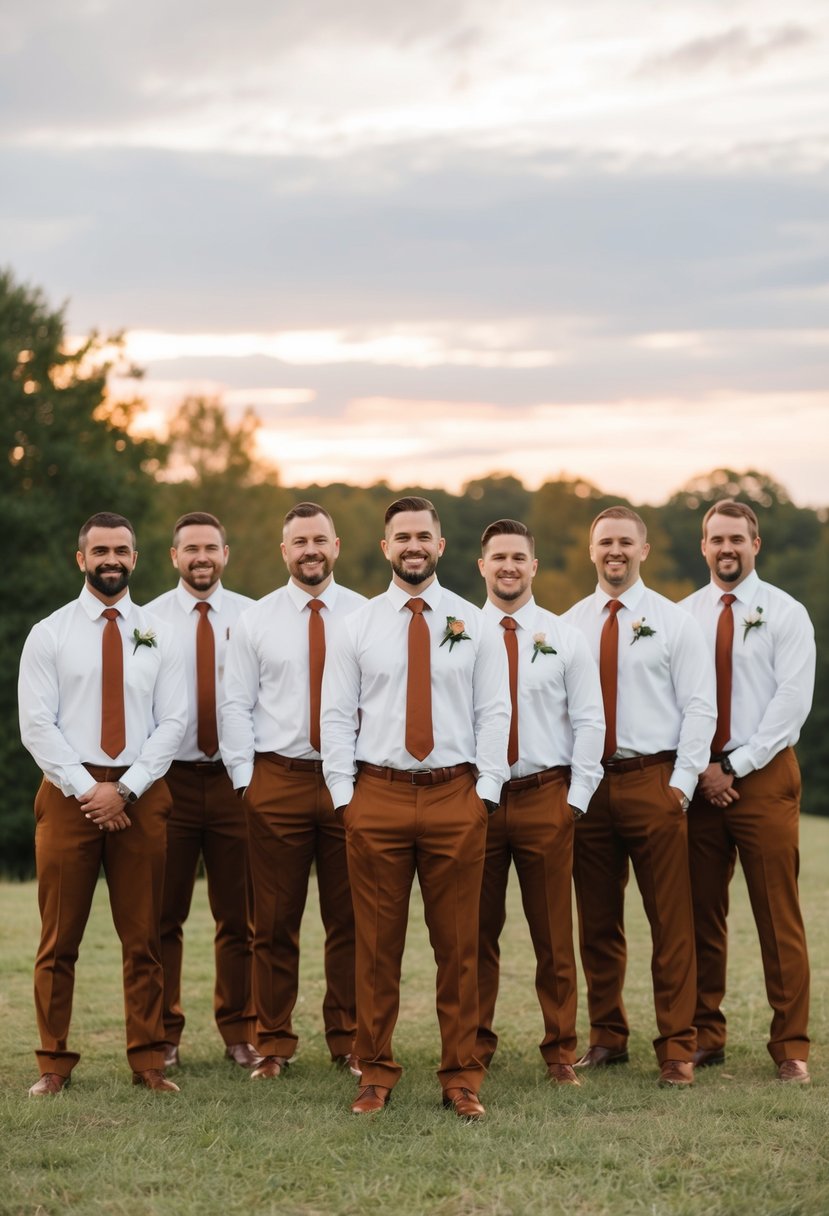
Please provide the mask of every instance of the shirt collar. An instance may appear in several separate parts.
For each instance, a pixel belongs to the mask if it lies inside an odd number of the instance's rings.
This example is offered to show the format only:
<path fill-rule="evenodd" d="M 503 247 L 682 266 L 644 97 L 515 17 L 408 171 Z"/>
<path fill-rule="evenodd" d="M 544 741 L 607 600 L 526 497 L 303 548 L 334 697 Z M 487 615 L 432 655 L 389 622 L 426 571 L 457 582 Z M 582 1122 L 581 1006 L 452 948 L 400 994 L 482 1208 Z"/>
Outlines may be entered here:
<path fill-rule="evenodd" d="M 216 613 L 221 609 L 223 593 L 223 588 L 221 582 L 217 583 L 210 595 L 203 600 L 191 594 L 181 580 L 175 588 L 175 595 L 176 601 L 184 613 L 188 614 L 196 609 L 197 605 L 202 602 L 207 602 Z"/>
<path fill-rule="evenodd" d="M 416 588 L 402 588 L 392 581 L 389 586 L 387 594 L 395 610 L 401 611 L 409 600 L 413 598 L 422 598 L 433 612 L 438 606 L 444 590 L 436 577 L 433 582 L 424 591 Z"/>
<path fill-rule="evenodd" d="M 533 595 L 529 600 L 512 614 L 507 614 L 488 598 L 483 609 L 484 614 L 499 624 L 505 615 L 512 615 L 520 628 L 529 629 L 533 627 L 535 623 L 536 604 Z"/>
<path fill-rule="evenodd" d="M 632 611 L 636 610 L 643 598 L 646 588 L 640 577 L 634 584 L 618 597 L 623 607 Z M 597 584 L 594 594 L 594 605 L 598 614 L 604 613 L 607 603 L 612 597 Z"/>
<path fill-rule="evenodd" d="M 337 586 L 333 577 L 325 590 L 318 597 L 314 597 L 298 585 L 293 579 L 289 579 L 286 585 L 288 597 L 298 612 L 303 612 L 312 598 L 319 598 L 329 611 L 333 610 L 337 596 Z"/>
<path fill-rule="evenodd" d="M 709 585 L 710 593 L 713 602 L 718 604 L 724 594 L 733 594 L 740 604 L 750 608 L 758 593 L 760 581 L 756 570 L 752 570 L 738 585 L 730 589 L 724 589 L 714 582 L 713 577 Z"/>
<path fill-rule="evenodd" d="M 113 605 L 108 605 L 104 603 L 90 591 L 85 581 L 79 597 L 79 602 L 83 610 L 91 621 L 97 620 L 108 607 L 115 607 L 124 619 L 128 619 L 133 607 L 130 597 L 129 590 Z"/>

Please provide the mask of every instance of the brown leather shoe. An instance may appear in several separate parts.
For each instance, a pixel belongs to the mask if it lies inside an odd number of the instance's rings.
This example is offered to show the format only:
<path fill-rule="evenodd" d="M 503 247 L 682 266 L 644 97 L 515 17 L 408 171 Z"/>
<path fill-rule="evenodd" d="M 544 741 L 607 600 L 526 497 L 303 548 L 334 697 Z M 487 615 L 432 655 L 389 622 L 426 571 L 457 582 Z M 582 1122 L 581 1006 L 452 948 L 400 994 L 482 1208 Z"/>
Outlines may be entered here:
<path fill-rule="evenodd" d="M 778 1066 L 777 1072 L 778 1080 L 785 1083 L 790 1083 L 809 1084 L 811 1079 L 808 1070 L 806 1062 L 795 1059 L 785 1059 Z"/>
<path fill-rule="evenodd" d="M 248 1070 L 255 1068 L 263 1062 L 263 1058 L 252 1044 L 247 1042 L 226 1045 L 225 1057 L 231 1060 L 241 1067 Z"/>
<path fill-rule="evenodd" d="M 41 1075 L 38 1081 L 30 1087 L 28 1092 L 29 1096 L 49 1096 L 57 1094 L 63 1090 L 70 1082 L 70 1078 L 57 1074 L 48 1072 Z"/>
<path fill-rule="evenodd" d="M 356 1099 L 351 1105 L 351 1114 L 367 1114 L 379 1112 L 389 1103 L 391 1092 L 389 1088 L 377 1085 L 366 1085 L 361 1088 Z"/>
<path fill-rule="evenodd" d="M 132 1079 L 133 1085 L 143 1086 L 155 1092 L 180 1092 L 178 1086 L 166 1077 L 163 1070 L 157 1069 L 149 1069 L 141 1071 L 134 1071 Z"/>
<path fill-rule="evenodd" d="M 362 1074 L 358 1057 L 353 1053 L 348 1053 L 333 1057 L 332 1062 L 339 1068 L 343 1070 L 347 1070 L 356 1078 L 360 1078 Z"/>
<path fill-rule="evenodd" d="M 629 1055 L 627 1050 L 617 1051 L 597 1044 L 589 1047 L 586 1053 L 575 1062 L 574 1068 L 596 1068 L 629 1062 Z"/>
<path fill-rule="evenodd" d="M 694 1081 L 694 1067 L 692 1062 L 669 1060 L 665 1060 L 661 1066 L 658 1084 L 663 1087 L 673 1088 L 693 1086 Z"/>
<path fill-rule="evenodd" d="M 725 1063 L 725 1054 L 723 1048 L 715 1048 L 709 1049 L 699 1048 L 693 1054 L 692 1061 L 695 1068 L 703 1068 L 722 1065 Z"/>
<path fill-rule="evenodd" d="M 279 1077 L 287 1070 L 289 1063 L 285 1057 L 270 1055 L 263 1058 L 261 1063 L 250 1073 L 251 1079 L 273 1079 Z"/>
<path fill-rule="evenodd" d="M 474 1092 L 465 1087 L 447 1089 L 444 1094 L 443 1101 L 444 1108 L 452 1108 L 458 1117 L 467 1120 L 475 1120 L 484 1117 L 485 1110 L 478 1097 Z"/>
<path fill-rule="evenodd" d="M 552 1084 L 561 1085 L 580 1086 L 581 1083 L 572 1065 L 554 1062 L 547 1065 L 547 1071 L 548 1079 Z"/>
<path fill-rule="evenodd" d="M 163 1045 L 164 1057 L 164 1069 L 180 1067 L 180 1059 L 178 1046 L 174 1044 L 165 1042 Z"/>

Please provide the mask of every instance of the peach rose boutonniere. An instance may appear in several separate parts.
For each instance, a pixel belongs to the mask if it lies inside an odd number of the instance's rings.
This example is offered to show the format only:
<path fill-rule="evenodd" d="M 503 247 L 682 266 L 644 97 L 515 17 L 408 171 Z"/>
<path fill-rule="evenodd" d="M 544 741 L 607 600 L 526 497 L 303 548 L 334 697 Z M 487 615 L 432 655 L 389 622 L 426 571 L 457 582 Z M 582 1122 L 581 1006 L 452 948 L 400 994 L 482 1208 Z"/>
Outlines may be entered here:
<path fill-rule="evenodd" d="M 547 642 L 546 633 L 540 632 L 533 635 L 533 652 L 531 662 L 534 662 L 539 654 L 547 655 L 550 654 L 554 655 L 558 652 L 551 646 Z"/>
<path fill-rule="evenodd" d="M 745 641 L 751 629 L 759 628 L 765 623 L 762 615 L 763 611 L 763 607 L 758 607 L 754 613 L 750 613 L 748 617 L 744 618 L 742 623 L 744 628 L 743 640 Z"/>
<path fill-rule="evenodd" d="M 646 624 L 646 618 L 643 616 L 642 618 L 632 622 L 632 630 L 634 635 L 631 641 L 631 646 L 641 638 L 654 636 L 656 631 Z"/>
<path fill-rule="evenodd" d="M 470 636 L 465 631 L 465 622 L 453 616 L 447 616 L 445 632 L 440 644 L 441 647 L 448 641 L 450 654 L 455 645 L 464 640 L 471 640 Z"/>

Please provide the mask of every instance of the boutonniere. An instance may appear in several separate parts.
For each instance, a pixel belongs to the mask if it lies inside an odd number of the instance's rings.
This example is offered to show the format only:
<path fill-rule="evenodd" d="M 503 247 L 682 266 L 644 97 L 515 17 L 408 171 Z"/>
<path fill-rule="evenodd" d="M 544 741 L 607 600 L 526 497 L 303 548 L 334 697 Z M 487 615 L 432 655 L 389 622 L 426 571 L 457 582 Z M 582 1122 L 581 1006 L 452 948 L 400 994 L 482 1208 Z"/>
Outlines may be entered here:
<path fill-rule="evenodd" d="M 655 636 L 656 631 L 645 623 L 646 619 L 643 615 L 643 617 L 631 623 L 632 630 L 634 635 L 631 642 L 632 646 L 639 638 Z"/>
<path fill-rule="evenodd" d="M 140 646 L 145 646 L 152 648 L 157 646 L 157 640 L 154 630 L 149 629 L 142 633 L 135 627 L 132 637 L 134 644 L 133 654 L 135 654 Z"/>
<path fill-rule="evenodd" d="M 445 632 L 440 644 L 442 647 L 448 640 L 450 653 L 455 645 L 463 640 L 471 640 L 470 636 L 465 631 L 465 622 L 453 616 L 447 616 Z"/>
<path fill-rule="evenodd" d="M 535 662 L 538 654 L 558 654 L 554 648 L 547 644 L 546 633 L 540 632 L 533 635 L 533 652 L 531 662 Z"/>
<path fill-rule="evenodd" d="M 750 630 L 755 628 L 759 628 L 765 623 L 763 619 L 763 607 L 758 607 L 754 613 L 750 613 L 749 616 L 743 619 L 744 633 L 743 641 L 745 641 Z"/>

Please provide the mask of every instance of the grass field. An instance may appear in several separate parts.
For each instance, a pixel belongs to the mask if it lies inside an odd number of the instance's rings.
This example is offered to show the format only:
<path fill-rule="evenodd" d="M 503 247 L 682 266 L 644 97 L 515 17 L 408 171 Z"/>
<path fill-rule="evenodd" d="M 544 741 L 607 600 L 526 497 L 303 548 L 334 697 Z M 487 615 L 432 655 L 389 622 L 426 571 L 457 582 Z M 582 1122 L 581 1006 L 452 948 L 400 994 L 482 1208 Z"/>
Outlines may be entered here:
<path fill-rule="evenodd" d="M 549 1088 L 536 1045 L 542 1033 L 532 980 L 533 959 L 513 877 L 498 1016 L 501 1045 L 482 1095 L 489 1115 L 480 1125 L 464 1125 L 439 1105 L 433 968 L 418 898 L 414 898 L 395 1051 L 406 1070 L 389 1109 L 378 1117 L 357 1119 L 347 1112 L 354 1082 L 329 1066 L 321 1030 L 321 929 L 313 899 L 306 915 L 301 996 L 295 1019 L 302 1040 L 297 1062 L 280 1081 L 255 1083 L 225 1059 L 211 1018 L 212 931 L 202 882 L 186 933 L 185 1004 L 189 1019 L 182 1048 L 181 1095 L 161 1097 L 132 1087 L 124 1053 L 119 947 L 110 920 L 105 886 L 100 884 L 78 967 L 72 1044 L 84 1054 L 71 1087 L 56 1099 L 28 1100 L 26 1090 L 36 1077 L 31 975 L 39 925 L 34 885 L 0 884 L 0 1212 L 43 1216 L 60 1213 L 191 1216 L 392 1213 L 396 1216 L 483 1214 L 786 1216 L 829 1213 L 829 1126 L 827 966 L 829 955 L 829 821 L 804 819 L 802 893 L 813 965 L 811 1087 L 780 1086 L 764 1045 L 769 1022 L 755 934 L 740 873 L 734 882 L 727 1065 L 702 1072 L 691 1092 L 660 1091 L 650 1041 L 655 1031 L 650 993 L 648 937 L 635 885 L 629 897 L 630 964 L 626 993 L 632 1027 L 631 1064 L 590 1076 L 579 1090 Z M 580 1043 L 587 1041 L 584 993 L 580 996 Z"/>

